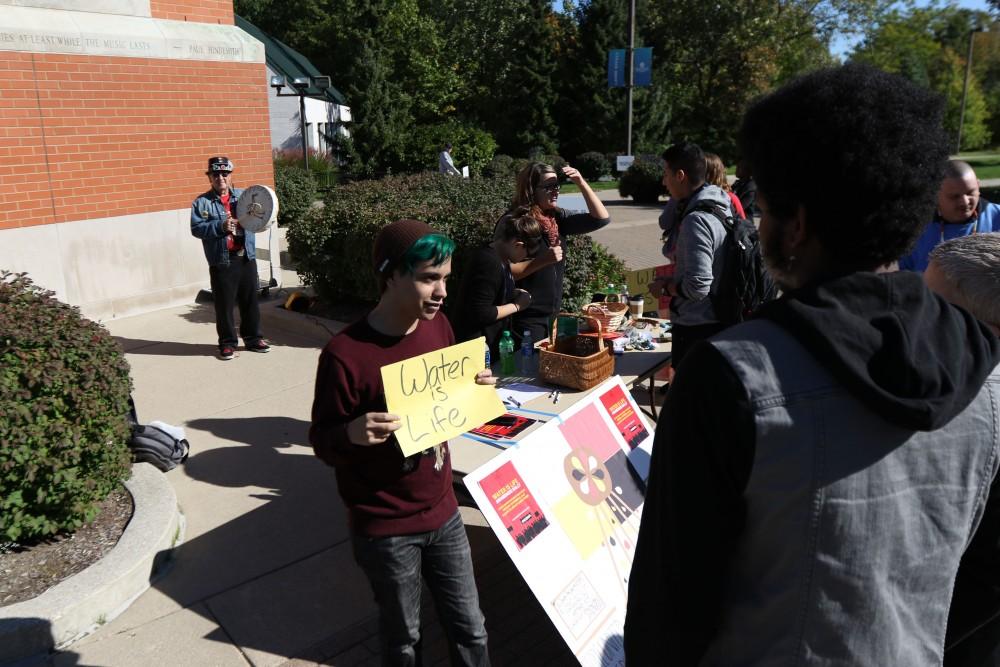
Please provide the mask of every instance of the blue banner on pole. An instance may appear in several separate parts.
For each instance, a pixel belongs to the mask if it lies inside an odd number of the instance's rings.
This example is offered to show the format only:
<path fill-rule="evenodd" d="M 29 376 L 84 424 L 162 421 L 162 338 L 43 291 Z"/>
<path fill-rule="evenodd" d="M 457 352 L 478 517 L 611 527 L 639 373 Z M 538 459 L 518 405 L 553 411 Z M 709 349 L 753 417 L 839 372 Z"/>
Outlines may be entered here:
<path fill-rule="evenodd" d="M 611 88 L 625 86 L 625 49 L 613 49 L 609 50 L 608 61 L 608 87 Z"/>
<path fill-rule="evenodd" d="M 634 72 L 633 74 L 634 86 L 646 86 L 651 85 L 652 61 L 652 47 L 635 48 L 633 55 Z"/>

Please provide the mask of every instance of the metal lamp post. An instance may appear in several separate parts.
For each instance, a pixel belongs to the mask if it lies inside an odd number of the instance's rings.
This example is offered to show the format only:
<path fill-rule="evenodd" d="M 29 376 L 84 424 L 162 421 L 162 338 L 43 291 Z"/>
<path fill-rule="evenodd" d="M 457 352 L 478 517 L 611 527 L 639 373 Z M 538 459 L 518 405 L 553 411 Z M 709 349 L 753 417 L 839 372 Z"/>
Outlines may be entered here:
<path fill-rule="evenodd" d="M 961 150 L 961 144 L 969 83 L 970 78 L 973 52 L 974 37 L 976 33 L 987 31 L 982 27 L 976 27 L 969 32 L 969 40 L 966 70 L 964 80 L 960 109 L 960 113 L 956 143 L 955 154 L 959 154 Z"/>

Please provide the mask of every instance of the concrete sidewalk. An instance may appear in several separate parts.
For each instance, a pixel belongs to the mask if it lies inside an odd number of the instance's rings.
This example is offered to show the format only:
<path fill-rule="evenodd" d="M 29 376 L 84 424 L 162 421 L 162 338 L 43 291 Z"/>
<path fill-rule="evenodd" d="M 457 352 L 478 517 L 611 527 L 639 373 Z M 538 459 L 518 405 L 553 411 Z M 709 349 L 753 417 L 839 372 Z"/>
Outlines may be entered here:
<path fill-rule="evenodd" d="M 371 593 L 352 556 L 345 518 L 332 471 L 312 455 L 307 436 L 318 352 L 331 336 L 331 323 L 278 309 L 284 290 L 261 305 L 263 328 L 274 347 L 269 355 L 239 351 L 235 360 L 224 363 L 213 356 L 215 335 L 211 304 L 178 307 L 106 323 L 111 333 L 123 343 L 131 367 L 139 421 L 160 420 L 185 427 L 193 450 L 186 464 L 168 473 L 187 523 L 184 543 L 175 550 L 173 567 L 119 617 L 51 658 L 50 665 L 132 666 L 378 664 L 377 626 Z M 495 664 L 576 664 L 571 655 L 476 509 L 464 508 Z M 425 665 L 447 663 L 447 647 L 425 594 Z"/>
<path fill-rule="evenodd" d="M 282 310 L 279 306 L 299 282 L 293 271 L 283 272 L 283 288 L 261 304 L 263 332 L 274 346 L 268 355 L 239 351 L 232 362 L 216 360 L 212 304 L 194 304 L 111 321 L 106 326 L 122 343 L 131 367 L 139 421 L 159 420 L 185 427 L 192 449 L 188 462 L 167 474 L 186 520 L 185 542 L 175 549 L 173 567 L 119 617 L 51 658 L 50 664 L 119 666 L 368 665 L 378 664 L 377 622 L 370 590 L 351 554 L 348 529 L 332 470 L 313 457 L 307 438 L 318 352 L 341 325 Z M 494 665 L 577 664 L 476 508 L 462 508 L 472 548 Z M 614 223 L 594 236 L 636 268 L 656 265 L 659 251 L 657 220 L 659 209 L 618 201 L 616 192 L 603 193 Z M 425 589 L 424 652 L 426 665 L 447 663 L 447 648 Z"/>

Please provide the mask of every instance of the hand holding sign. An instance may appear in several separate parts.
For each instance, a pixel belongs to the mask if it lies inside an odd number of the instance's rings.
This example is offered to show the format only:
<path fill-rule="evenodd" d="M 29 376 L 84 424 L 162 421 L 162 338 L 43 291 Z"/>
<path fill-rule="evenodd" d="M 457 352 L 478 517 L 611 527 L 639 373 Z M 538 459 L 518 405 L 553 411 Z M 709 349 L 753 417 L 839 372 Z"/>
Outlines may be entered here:
<path fill-rule="evenodd" d="M 492 386 L 497 384 L 497 378 L 492 375 L 491 369 L 485 369 L 476 374 L 475 378 L 476 384 Z"/>
<path fill-rule="evenodd" d="M 360 416 L 349 423 L 347 427 L 347 434 L 350 442 L 357 445 L 368 446 L 380 444 L 384 442 L 401 426 L 399 418 L 396 414 L 371 412 Z"/>
<path fill-rule="evenodd" d="M 426 449 L 478 426 L 504 413 L 505 409 L 492 386 L 496 381 L 484 366 L 485 338 L 480 338 L 382 367 L 381 372 L 388 411 L 394 415 L 399 415 L 400 424 L 395 433 L 403 454 L 407 456 Z"/>

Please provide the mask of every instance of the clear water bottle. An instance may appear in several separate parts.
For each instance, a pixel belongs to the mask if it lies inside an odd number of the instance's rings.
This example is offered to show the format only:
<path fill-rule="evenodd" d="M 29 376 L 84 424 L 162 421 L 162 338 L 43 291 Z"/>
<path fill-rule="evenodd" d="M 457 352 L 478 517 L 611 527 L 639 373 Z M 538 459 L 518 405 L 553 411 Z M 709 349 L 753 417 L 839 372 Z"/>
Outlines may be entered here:
<path fill-rule="evenodd" d="M 521 350 L 521 375 L 534 375 L 537 370 L 535 363 L 535 352 L 530 330 L 523 330 Z"/>
<path fill-rule="evenodd" d="M 516 374 L 516 363 L 514 353 L 514 342 L 510 330 L 505 330 L 502 335 L 499 345 L 500 361 L 500 371 L 502 376 L 510 376 Z"/>

